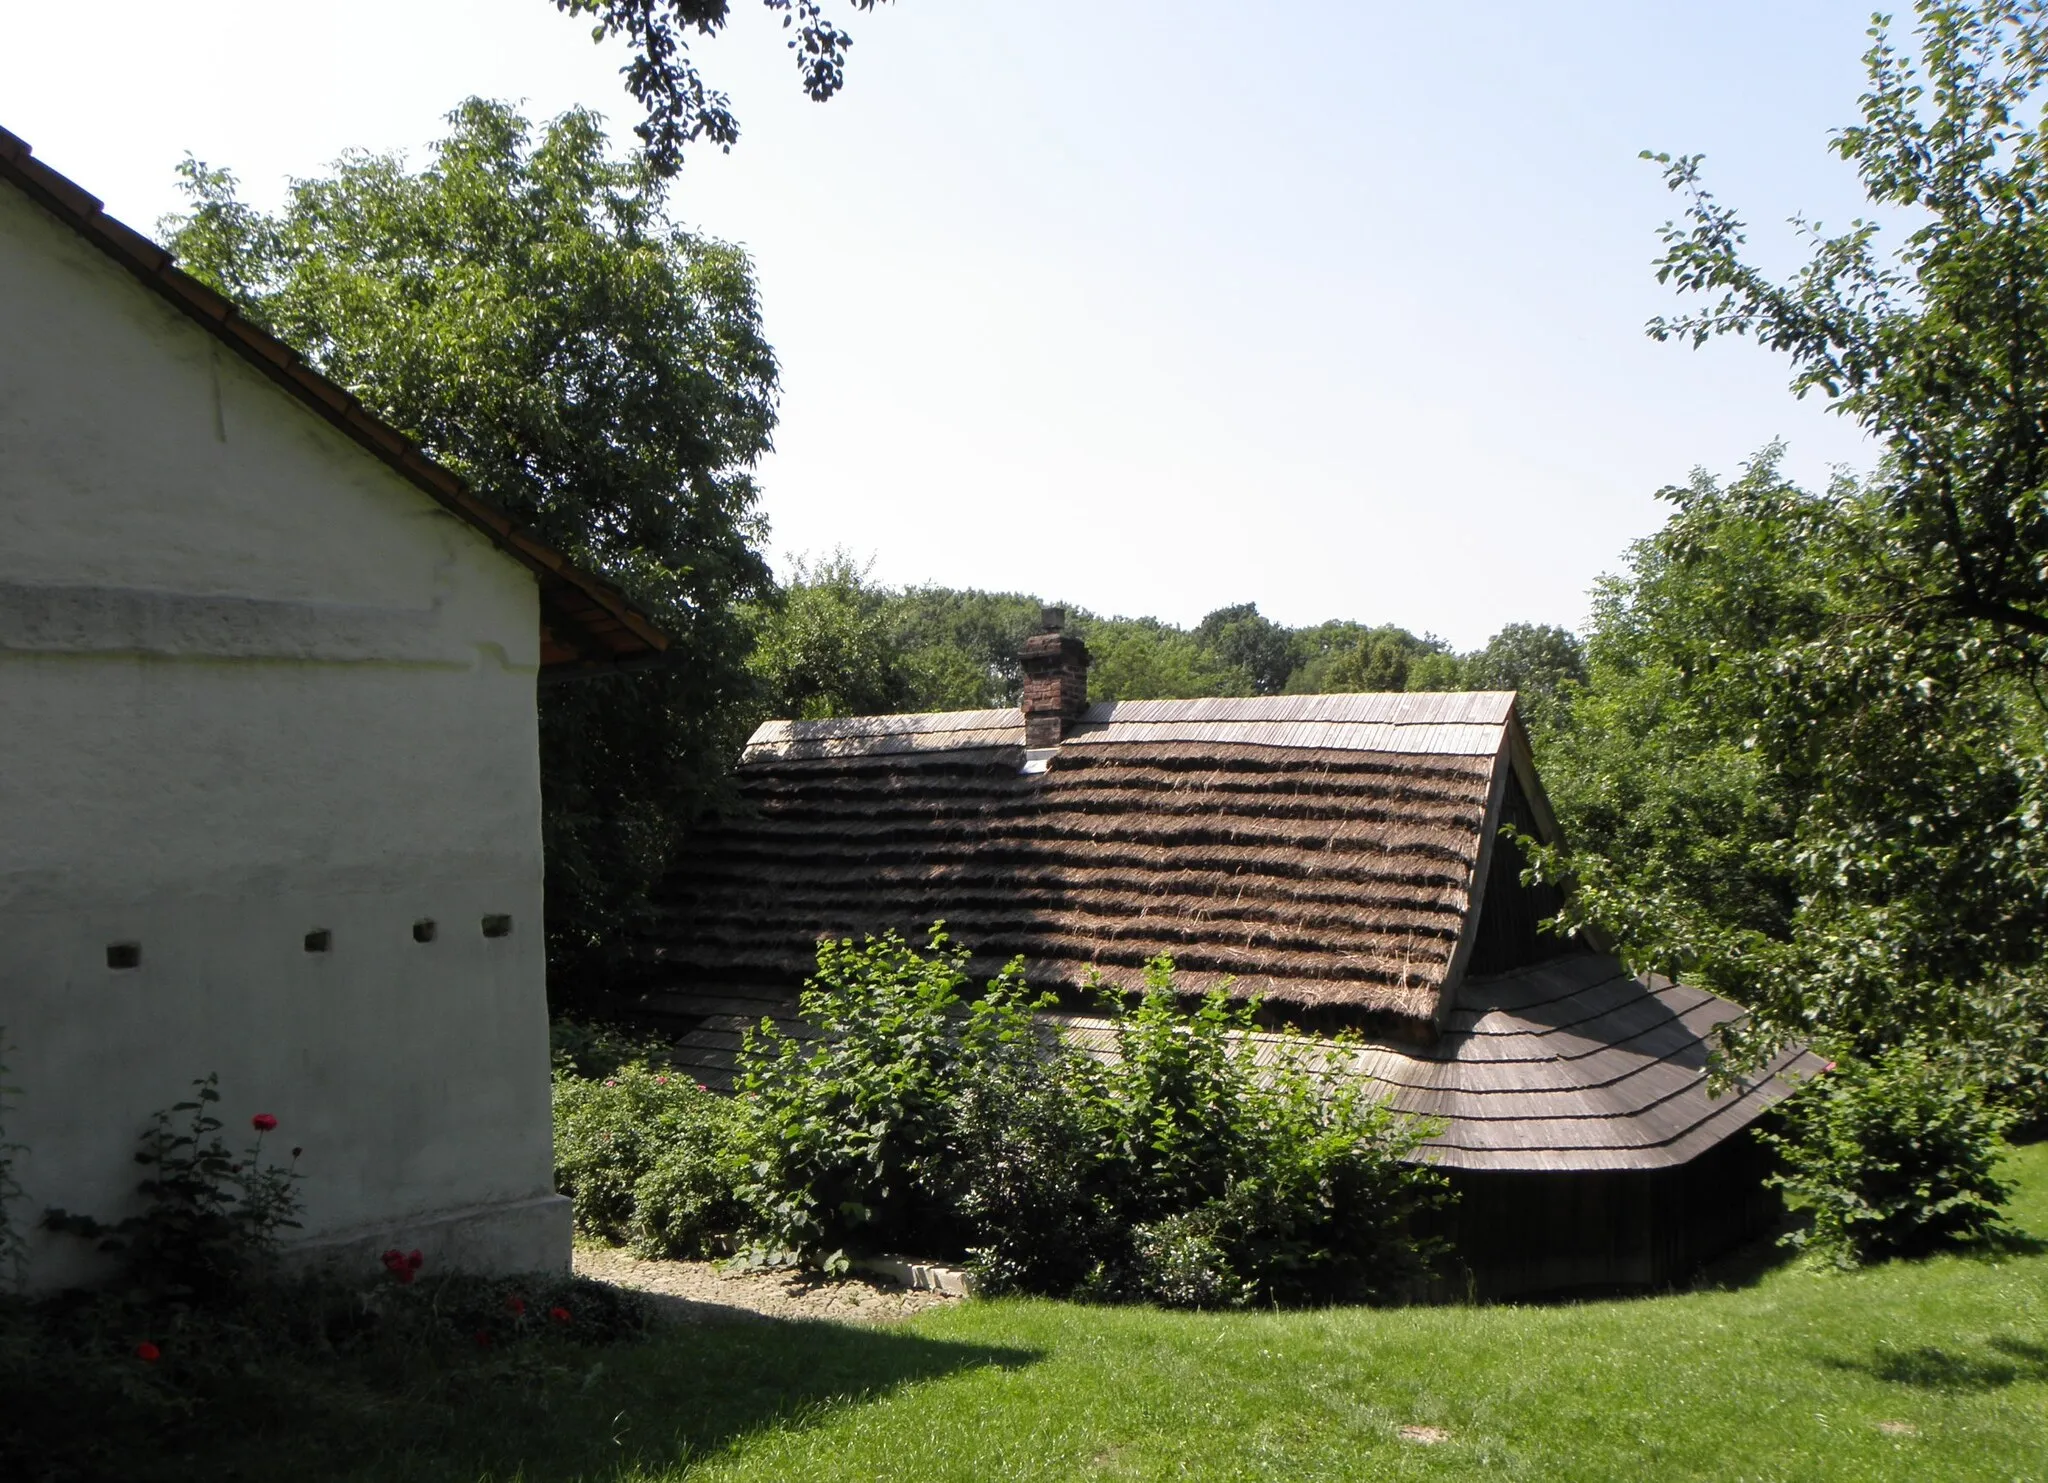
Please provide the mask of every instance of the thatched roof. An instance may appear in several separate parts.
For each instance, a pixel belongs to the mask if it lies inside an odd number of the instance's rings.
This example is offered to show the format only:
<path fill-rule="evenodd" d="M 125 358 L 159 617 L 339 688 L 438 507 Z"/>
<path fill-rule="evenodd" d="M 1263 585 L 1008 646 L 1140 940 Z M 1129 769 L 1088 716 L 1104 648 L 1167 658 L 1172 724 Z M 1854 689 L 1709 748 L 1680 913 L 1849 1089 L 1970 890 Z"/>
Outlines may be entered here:
<path fill-rule="evenodd" d="M 1449 1119 L 1434 1155 L 1445 1164 L 1491 1169 L 1653 1168 L 1685 1161 L 1749 1122 L 1790 1088 L 1783 1072 L 1815 1068 L 1795 1052 L 1731 1095 L 1710 1098 L 1704 1073 L 1713 1026 L 1741 1012 L 1727 1000 L 1627 973 L 1591 945 L 1539 933 L 1557 898 L 1522 882 L 1520 857 L 1497 837 L 1504 825 L 1556 837 L 1509 693 L 1320 696 L 1096 704 L 1052 748 L 1027 751 L 1017 710 L 768 723 L 754 734 L 738 772 L 744 810 L 699 838 L 665 895 L 663 923 L 647 940 L 647 1011 L 679 1023 L 684 1058 L 709 1085 L 728 1086 L 744 1029 L 765 1017 L 790 1022 L 819 939 L 896 931 L 916 942 L 940 918 L 985 973 L 1020 955 L 1035 983 L 1072 993 L 1096 979 L 1132 989 L 1150 957 L 1171 955 L 1182 989 L 1261 996 L 1281 1017 L 1320 1030 L 1355 1026 L 1373 1039 L 1332 1053 L 1386 1085 L 1399 1108 Z M 1095 1030 L 1077 993 L 1062 1018 L 1085 1041 Z"/>
<path fill-rule="evenodd" d="M 1132 986 L 1148 958 L 1171 954 L 1191 992 L 1229 982 L 1233 992 L 1303 1009 L 1342 1008 L 1432 1025 L 1457 965 L 1515 745 L 1511 695 L 1482 693 L 1097 704 L 1049 755 L 1026 757 L 1017 710 L 767 723 L 747 745 L 738 779 L 749 812 L 699 839 L 668 897 L 674 929 L 658 942 L 665 969 L 717 979 L 806 973 L 818 938 L 893 929 L 919 939 L 936 918 L 991 964 L 1022 954 L 1038 983 L 1078 990 L 1093 976 Z"/>

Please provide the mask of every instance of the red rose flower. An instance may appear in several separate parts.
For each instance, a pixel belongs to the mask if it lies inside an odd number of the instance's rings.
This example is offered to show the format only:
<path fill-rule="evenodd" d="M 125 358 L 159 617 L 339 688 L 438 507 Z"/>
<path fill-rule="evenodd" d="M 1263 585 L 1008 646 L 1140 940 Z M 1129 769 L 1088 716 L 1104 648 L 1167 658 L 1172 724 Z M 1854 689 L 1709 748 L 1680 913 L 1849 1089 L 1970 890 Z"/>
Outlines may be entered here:
<path fill-rule="evenodd" d="M 266 1113 L 259 1113 L 251 1119 L 252 1127 L 260 1133 L 266 1133 L 275 1129 L 278 1125 L 278 1119 L 273 1115 Z"/>
<path fill-rule="evenodd" d="M 155 1363 L 160 1357 L 160 1350 L 153 1342 L 143 1341 L 136 1346 L 133 1352 L 135 1357 L 139 1360 L 146 1363 Z"/>
<path fill-rule="evenodd" d="M 568 1324 L 571 1320 L 571 1314 L 566 1308 L 559 1306 L 550 1308 L 549 1317 L 558 1324 Z"/>
<path fill-rule="evenodd" d="M 506 1301 L 506 1308 L 516 1316 L 524 1316 L 527 1306 L 523 1298 L 515 1295 L 510 1297 Z"/>
<path fill-rule="evenodd" d="M 405 1258 L 406 1264 L 409 1268 L 416 1271 L 423 1266 L 423 1255 L 420 1249 L 413 1249 Z"/>

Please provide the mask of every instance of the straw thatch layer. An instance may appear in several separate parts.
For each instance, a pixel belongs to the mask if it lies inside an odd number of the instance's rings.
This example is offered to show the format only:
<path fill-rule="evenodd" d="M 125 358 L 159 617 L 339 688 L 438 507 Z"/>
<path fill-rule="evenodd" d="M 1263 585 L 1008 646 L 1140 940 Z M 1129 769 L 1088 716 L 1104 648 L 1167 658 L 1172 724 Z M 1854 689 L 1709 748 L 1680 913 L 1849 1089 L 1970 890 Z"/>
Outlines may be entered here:
<path fill-rule="evenodd" d="M 1078 991 L 1093 977 L 1133 987 L 1148 959 L 1170 954 L 1193 992 L 1231 981 L 1231 992 L 1303 1008 L 1340 1007 L 1428 1022 L 1464 926 L 1484 828 L 1495 758 L 1165 741 L 1067 743 L 1040 772 L 1024 771 L 1019 747 L 896 748 L 909 733 L 900 730 L 861 737 L 809 736 L 804 745 L 851 744 L 871 749 L 828 757 L 756 749 L 738 779 L 748 812 L 699 837 L 664 899 L 664 924 L 649 945 L 663 985 L 804 978 L 820 938 L 898 931 L 916 940 L 938 919 L 988 967 L 1021 954 L 1037 983 Z M 968 713 L 952 735 L 981 733 L 986 713 Z"/>

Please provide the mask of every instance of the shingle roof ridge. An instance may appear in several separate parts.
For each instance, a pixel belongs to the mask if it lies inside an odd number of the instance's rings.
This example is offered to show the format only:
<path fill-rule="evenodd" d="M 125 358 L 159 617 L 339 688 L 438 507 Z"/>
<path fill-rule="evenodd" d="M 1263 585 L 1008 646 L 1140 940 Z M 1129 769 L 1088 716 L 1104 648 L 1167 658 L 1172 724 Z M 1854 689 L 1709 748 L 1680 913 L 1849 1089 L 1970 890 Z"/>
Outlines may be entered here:
<path fill-rule="evenodd" d="M 1009 708 L 836 717 L 809 720 L 773 719 L 761 723 L 749 739 L 748 746 L 777 742 L 839 740 L 993 730 L 1024 726 L 1021 710 Z"/>
<path fill-rule="evenodd" d="M 622 632 L 630 636 L 626 645 L 607 644 L 615 658 L 656 656 L 668 648 L 673 640 L 610 583 L 570 561 L 470 487 L 467 482 L 422 452 L 412 440 L 366 410 L 353 395 L 312 368 L 298 352 L 243 317 L 228 300 L 176 266 L 173 253 L 105 212 L 102 201 L 33 155 L 29 142 L 0 127 L 0 175 L 262 371 L 271 380 L 541 578 L 570 587 L 607 616 L 588 631 Z"/>
<path fill-rule="evenodd" d="M 1515 692 L 1404 692 L 1097 702 L 1075 723 L 1067 744 L 1177 741 L 1384 752 L 1417 755 L 1493 755 L 1515 703 Z M 990 733 L 1016 731 L 1013 744 L 1022 744 L 1023 715 L 1015 708 L 764 721 L 747 741 L 748 749 L 833 745 L 834 756 L 864 756 L 867 742 L 880 746 L 915 738 L 917 751 L 943 750 L 949 744 L 963 748 L 991 745 Z"/>
<path fill-rule="evenodd" d="M 1091 705 L 1080 721 L 1085 725 L 1156 721 L 1206 721 L 1368 723 L 1399 725 L 1503 725 L 1514 705 L 1515 691 L 1473 691 L 1469 692 L 1369 692 L 1243 697 L 1215 697 L 1174 700 L 1105 701 Z"/>

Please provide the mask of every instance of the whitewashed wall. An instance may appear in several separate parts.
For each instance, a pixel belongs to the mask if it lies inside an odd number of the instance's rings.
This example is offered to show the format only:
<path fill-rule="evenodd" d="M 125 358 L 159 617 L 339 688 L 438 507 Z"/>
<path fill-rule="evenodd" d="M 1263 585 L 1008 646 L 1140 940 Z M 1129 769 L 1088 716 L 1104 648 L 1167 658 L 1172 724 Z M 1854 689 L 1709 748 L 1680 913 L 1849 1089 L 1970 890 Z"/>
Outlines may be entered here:
<path fill-rule="evenodd" d="M 220 1073 L 231 1130 L 263 1111 L 280 1119 L 271 1149 L 302 1145 L 307 1243 L 356 1261 L 394 1241 L 444 1262 L 502 1270 L 567 1262 L 567 1205 L 551 1192 L 536 725 L 537 593 L 533 577 L 12 188 L 0 183 L 0 1019 L 20 1100 L 4 1132 L 20 1144 L 21 1221 L 54 1204 L 111 1218 L 133 1208 L 135 1134 L 199 1074 Z M 89 1271 L 79 1242 L 38 1237 L 31 1285 L 50 1286 Z M 139 945 L 139 967 L 109 968 L 112 944 Z M 485 938 L 483 917 L 510 915 L 510 936 Z M 330 952 L 305 950 L 313 931 L 331 933 Z"/>

